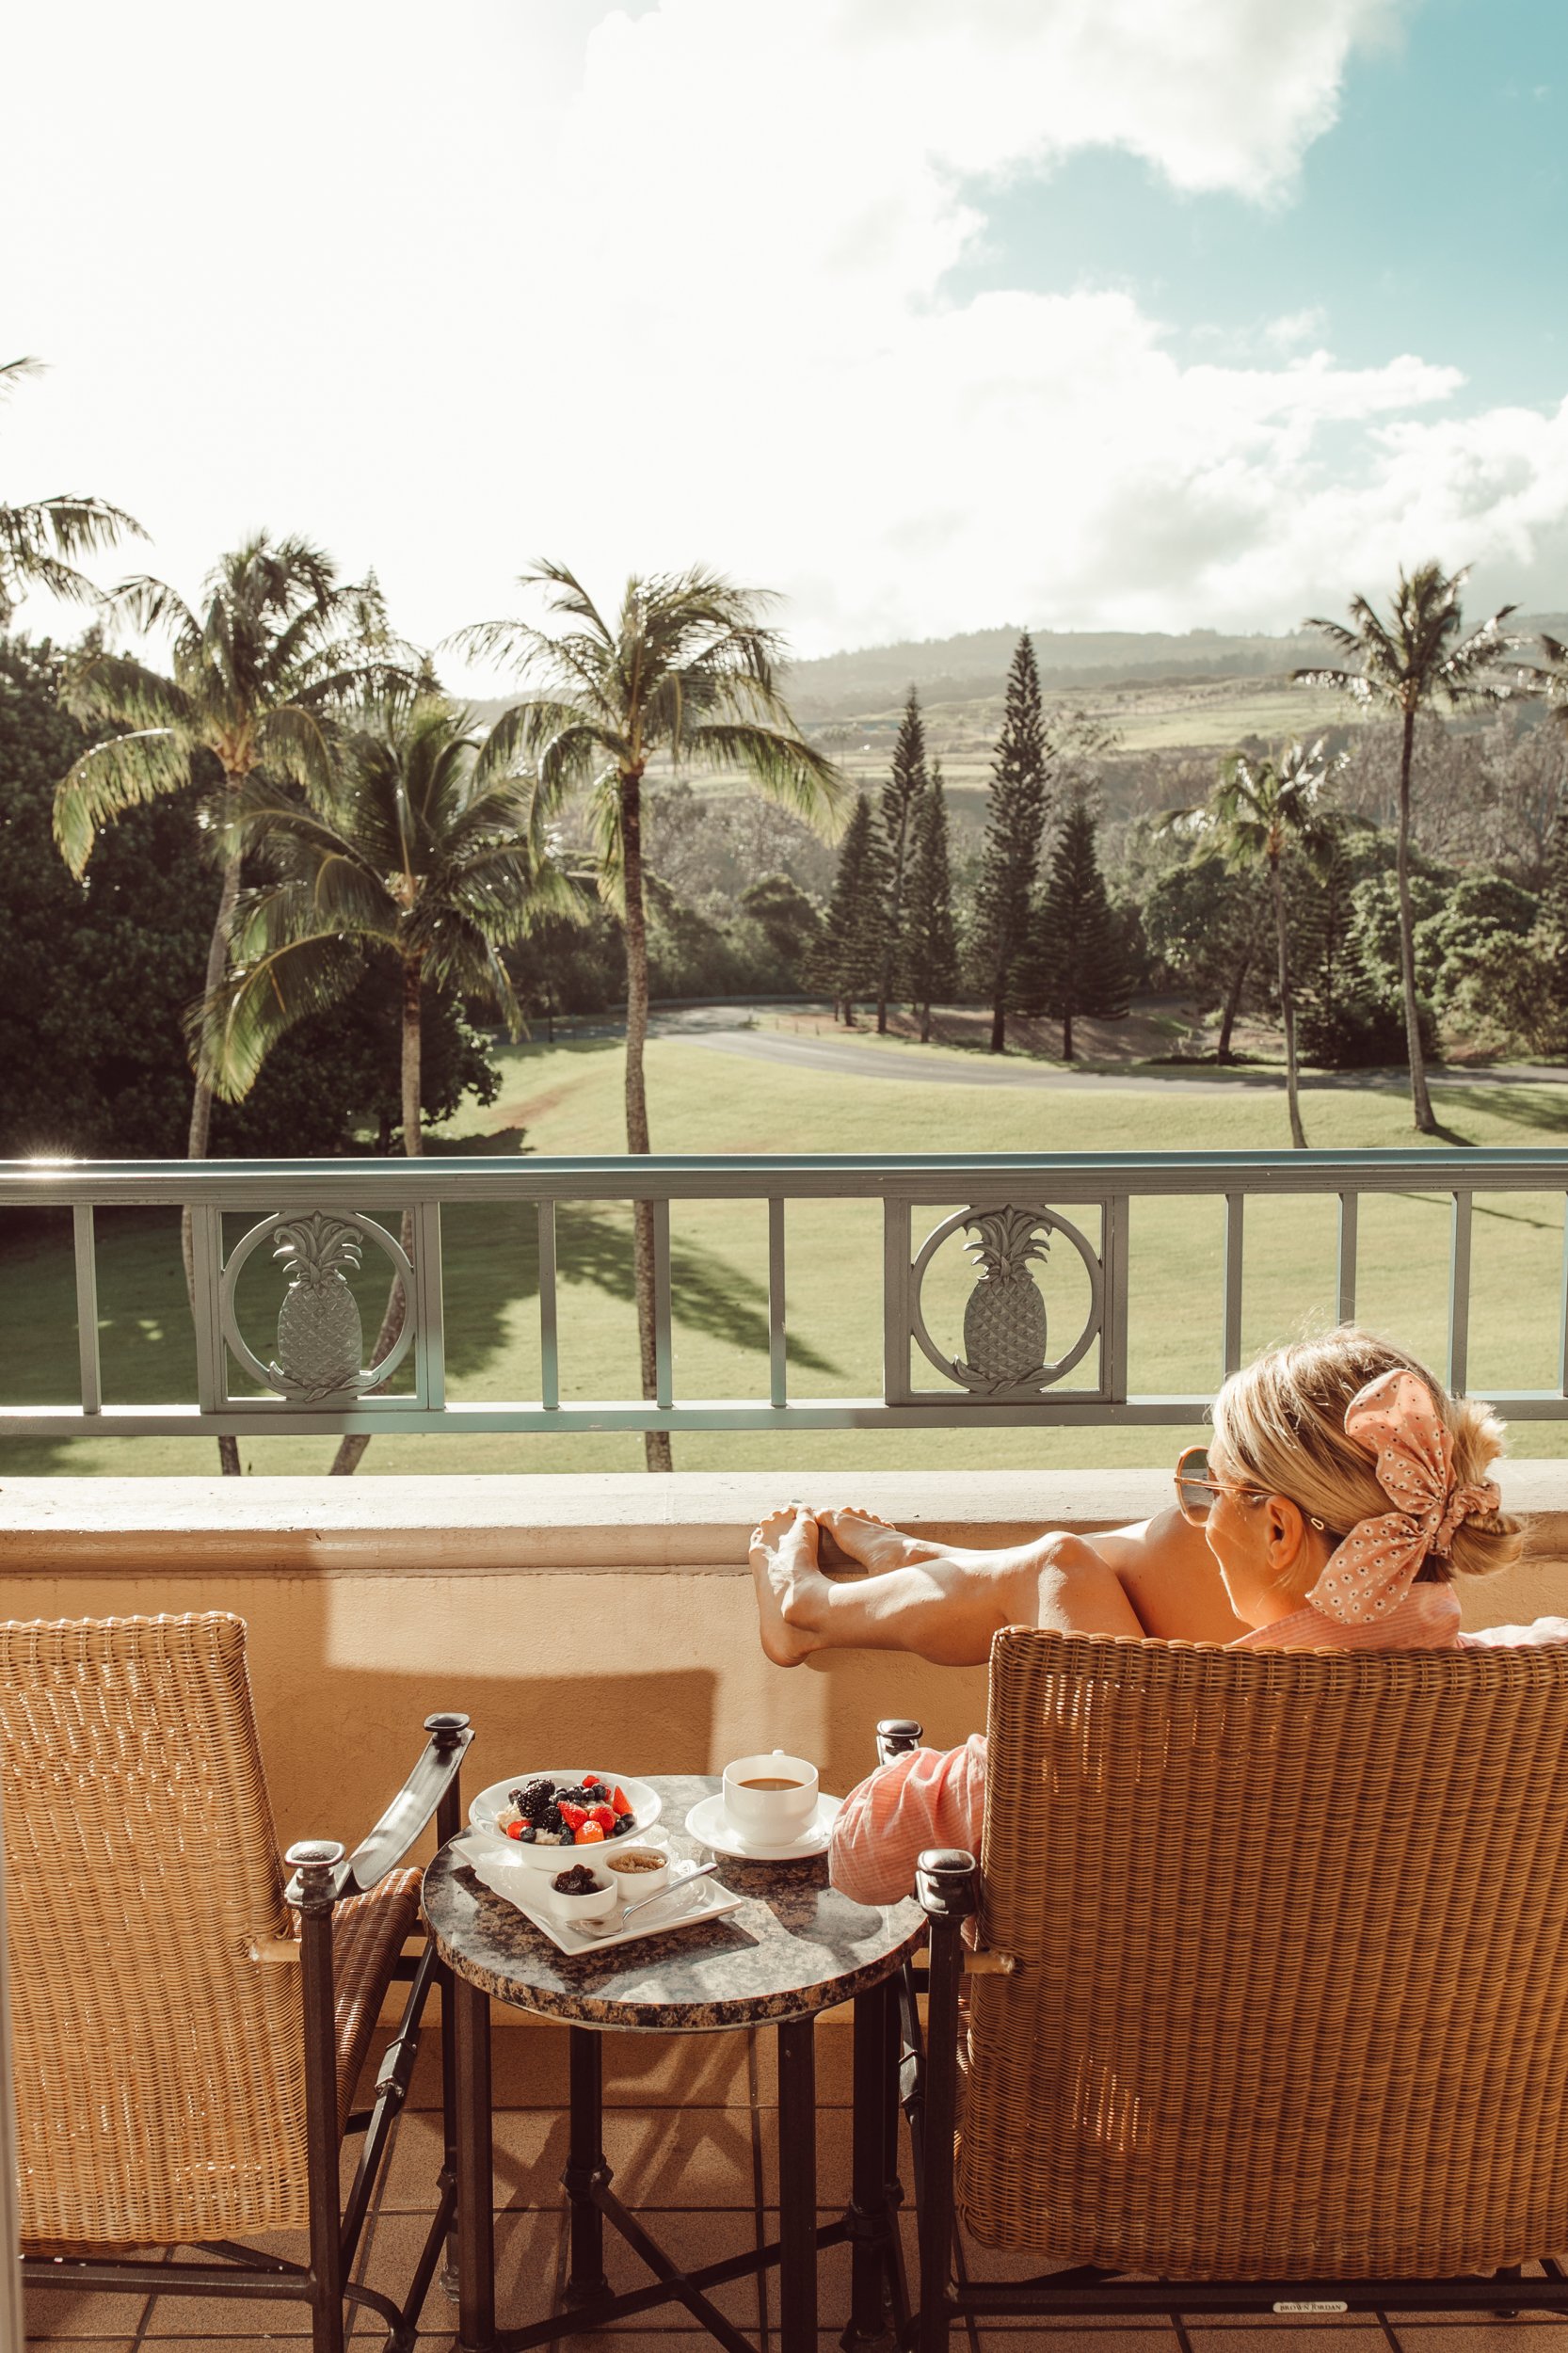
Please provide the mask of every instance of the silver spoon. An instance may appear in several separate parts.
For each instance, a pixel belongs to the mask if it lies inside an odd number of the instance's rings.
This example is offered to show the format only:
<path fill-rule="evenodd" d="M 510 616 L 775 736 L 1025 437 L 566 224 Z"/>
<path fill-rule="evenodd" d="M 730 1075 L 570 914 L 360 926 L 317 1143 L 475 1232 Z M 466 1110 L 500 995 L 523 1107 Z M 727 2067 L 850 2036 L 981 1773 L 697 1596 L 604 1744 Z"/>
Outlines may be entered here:
<path fill-rule="evenodd" d="M 633 1913 L 689 1885 L 694 1881 L 717 1870 L 718 1860 L 712 1860 L 673 1878 L 665 1887 L 628 1907 L 616 1919 L 607 1921 L 584 1920 L 573 1924 L 579 1933 L 598 1938 L 618 1934 L 626 1922 Z"/>

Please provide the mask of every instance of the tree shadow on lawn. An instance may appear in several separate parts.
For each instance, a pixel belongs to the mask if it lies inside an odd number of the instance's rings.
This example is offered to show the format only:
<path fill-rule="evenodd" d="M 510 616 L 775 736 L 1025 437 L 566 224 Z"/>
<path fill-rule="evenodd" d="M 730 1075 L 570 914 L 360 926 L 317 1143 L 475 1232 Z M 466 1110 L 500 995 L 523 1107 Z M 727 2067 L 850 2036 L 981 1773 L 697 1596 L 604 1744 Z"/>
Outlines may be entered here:
<path fill-rule="evenodd" d="M 537 1218 L 533 1203 L 512 1201 L 486 1209 L 466 1204 L 446 1212 L 443 1240 L 444 1343 L 447 1368 L 455 1375 L 474 1374 L 490 1362 L 503 1341 L 506 1309 L 516 1301 L 538 1298 Z M 703 1332 L 749 1354 L 766 1356 L 769 1342 L 767 1284 L 711 1257 L 698 1244 L 672 1236 L 670 1253 L 671 1318 L 676 1329 Z M 564 1201 L 556 1209 L 557 1280 L 587 1283 L 621 1304 L 635 1305 L 631 1209 Z M 503 1157 L 522 1152 L 524 1129 L 507 1127 L 484 1137 L 437 1145 L 442 1157 Z M 789 1364 L 825 1377 L 840 1376 L 841 1368 L 792 1334 L 787 1339 Z M 562 1313 L 563 1353 L 570 1352 L 569 1326 Z M 628 1364 L 635 1364 L 629 1338 Z"/>
<path fill-rule="evenodd" d="M 464 1208 L 461 1248 L 447 1247 L 444 1264 L 445 1359 L 451 1375 L 475 1374 L 491 1362 L 501 1344 L 505 1315 L 512 1303 L 538 1298 L 537 1221 L 532 1204 L 513 1203 L 479 1210 Z M 670 1254 L 672 1321 L 677 1331 L 700 1332 L 765 1360 L 769 1338 L 766 1285 L 704 1252 L 698 1244 L 672 1237 Z M 559 1284 L 585 1283 L 628 1307 L 635 1305 L 631 1210 L 580 1202 L 561 1202 L 556 1209 L 556 1254 Z M 787 1342 L 789 1364 L 829 1378 L 842 1369 L 797 1335 L 790 1335 Z M 569 1307 L 560 1304 L 563 1358 L 570 1354 Z M 629 1321 L 627 1346 L 629 1369 L 635 1363 Z"/>
<path fill-rule="evenodd" d="M 1553 1137 L 1568 1136 L 1568 1089 L 1537 1084 L 1499 1085 L 1470 1093 L 1464 1107 L 1471 1110 L 1486 1109 L 1522 1127 Z M 1451 1117 L 1460 1111 L 1460 1101 L 1454 1093 L 1447 1095 L 1444 1106 Z M 1469 1144 L 1476 1140 L 1454 1136 L 1452 1141 Z"/>

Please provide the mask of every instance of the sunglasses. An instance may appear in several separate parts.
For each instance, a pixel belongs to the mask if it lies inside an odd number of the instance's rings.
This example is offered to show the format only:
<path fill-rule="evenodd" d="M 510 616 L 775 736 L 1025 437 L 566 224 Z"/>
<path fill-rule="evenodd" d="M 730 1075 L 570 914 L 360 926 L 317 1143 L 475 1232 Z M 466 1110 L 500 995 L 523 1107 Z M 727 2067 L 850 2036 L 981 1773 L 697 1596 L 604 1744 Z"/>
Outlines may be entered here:
<path fill-rule="evenodd" d="M 1239 1496 L 1250 1501 L 1267 1500 L 1267 1491 L 1220 1481 L 1213 1476 L 1207 1447 L 1198 1444 L 1181 1450 L 1174 1473 L 1178 1511 L 1185 1521 L 1195 1528 L 1204 1526 L 1217 1498 L 1224 1495 Z M 1322 1532 L 1326 1524 L 1315 1515 L 1307 1514 L 1310 1526 Z"/>

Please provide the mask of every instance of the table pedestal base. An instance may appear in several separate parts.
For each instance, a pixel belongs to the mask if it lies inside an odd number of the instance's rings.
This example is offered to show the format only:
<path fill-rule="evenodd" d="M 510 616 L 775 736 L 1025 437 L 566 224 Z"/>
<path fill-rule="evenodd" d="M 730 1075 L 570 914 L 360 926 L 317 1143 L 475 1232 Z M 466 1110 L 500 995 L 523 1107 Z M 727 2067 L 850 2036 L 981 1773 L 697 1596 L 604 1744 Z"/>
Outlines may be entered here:
<path fill-rule="evenodd" d="M 602 2145 L 602 2044 L 600 2031 L 570 2026 L 568 2163 L 562 2177 L 569 2207 L 569 2262 L 564 2313 L 518 2329 L 495 2327 L 488 1998 L 460 1978 L 455 1981 L 458 2238 L 461 2288 L 458 2341 L 463 2353 L 518 2353 L 678 2300 L 728 2353 L 756 2353 L 752 2342 L 719 2311 L 704 2291 L 778 2265 L 780 2353 L 817 2353 L 817 2258 L 821 2249 L 848 2242 L 852 2248 L 852 2313 L 840 2342 L 848 2353 L 888 2342 L 909 2318 L 896 2212 L 901 2200 L 896 2159 L 898 2018 L 895 1978 L 855 1999 L 853 2188 L 851 2207 L 840 2220 L 822 2227 L 817 2222 L 815 2076 L 812 2018 L 778 2025 L 780 2228 L 777 2241 L 689 2271 L 680 2268 L 614 2193 Z M 603 2228 L 608 2221 L 655 2276 L 647 2287 L 612 2295 L 603 2268 Z"/>

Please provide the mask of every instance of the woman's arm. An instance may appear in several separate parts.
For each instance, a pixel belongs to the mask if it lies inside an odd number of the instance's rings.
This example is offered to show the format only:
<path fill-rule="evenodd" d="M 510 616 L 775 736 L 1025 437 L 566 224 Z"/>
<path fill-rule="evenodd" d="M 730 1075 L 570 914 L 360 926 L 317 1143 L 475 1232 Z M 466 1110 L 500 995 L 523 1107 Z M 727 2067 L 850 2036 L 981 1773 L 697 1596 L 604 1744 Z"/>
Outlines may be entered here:
<path fill-rule="evenodd" d="M 920 1749 L 896 1758 L 860 1783 L 844 1801 L 830 1834 L 829 1869 L 832 1884 L 858 1903 L 890 1905 L 911 1894 L 919 1853 L 932 1847 L 960 1848 L 979 1856 L 984 1811 L 985 1739 L 976 1734 L 961 1748 L 944 1753 Z"/>

